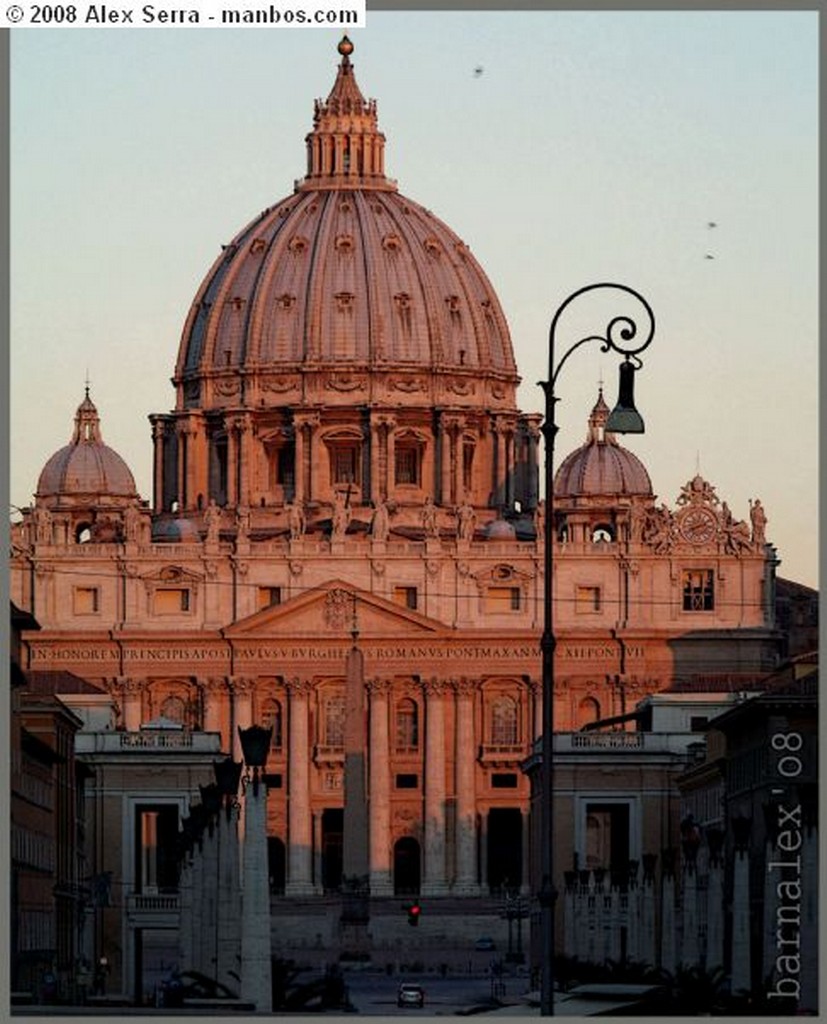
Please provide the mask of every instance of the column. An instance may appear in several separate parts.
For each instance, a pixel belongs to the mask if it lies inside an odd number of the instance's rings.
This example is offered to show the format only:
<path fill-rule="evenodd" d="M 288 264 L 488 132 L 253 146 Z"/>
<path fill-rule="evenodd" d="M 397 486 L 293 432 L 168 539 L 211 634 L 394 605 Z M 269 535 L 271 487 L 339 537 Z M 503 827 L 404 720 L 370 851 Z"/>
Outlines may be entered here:
<path fill-rule="evenodd" d="M 662 903 L 661 922 L 661 959 L 660 966 L 665 970 L 673 972 L 677 966 L 676 955 L 675 908 L 674 850 L 663 850 L 663 869 L 661 881 L 661 899 Z"/>
<path fill-rule="evenodd" d="M 193 952 L 193 856 L 191 851 L 186 851 L 183 856 L 179 880 L 180 904 L 180 911 L 178 943 L 179 970 L 189 969 L 194 965 Z"/>
<path fill-rule="evenodd" d="M 543 727 L 543 699 L 542 684 L 536 680 L 531 680 L 529 686 L 532 697 L 533 715 L 533 734 L 532 739 L 536 741 L 542 737 Z"/>
<path fill-rule="evenodd" d="M 638 947 L 640 960 L 645 964 L 657 966 L 655 939 L 655 872 L 656 854 L 644 854 L 642 858 L 643 864 L 643 872 L 642 889 L 640 899 L 640 922 Z"/>
<path fill-rule="evenodd" d="M 318 413 L 295 413 L 293 419 L 296 441 L 295 463 L 296 493 L 296 500 L 302 500 L 306 502 L 313 500 L 312 475 L 311 468 L 314 461 L 314 441 L 315 431 L 319 424 L 320 418 Z"/>
<path fill-rule="evenodd" d="M 222 708 L 224 700 L 224 696 L 227 692 L 227 683 L 224 677 L 211 677 L 200 680 L 204 702 L 204 709 L 203 728 L 205 732 L 215 732 L 222 733 Z M 227 735 L 222 734 L 222 746 L 230 746 Z"/>
<path fill-rule="evenodd" d="M 722 855 L 723 839 L 723 831 L 719 829 L 706 829 L 706 835 L 708 846 L 707 917 L 706 967 L 709 972 L 724 965 L 724 915 L 723 904 L 724 898 L 723 859 Z"/>
<path fill-rule="evenodd" d="M 750 936 L 750 903 L 749 880 L 750 865 L 749 850 L 749 836 L 751 823 L 750 819 L 738 818 L 732 822 L 735 839 L 733 871 L 732 918 L 732 959 L 730 980 L 731 992 L 735 995 L 751 990 Z"/>
<path fill-rule="evenodd" d="M 390 681 L 378 679 L 368 682 L 370 731 L 369 740 L 369 874 L 370 892 L 372 896 L 393 895 L 392 867 L 390 860 L 390 763 L 388 712 L 388 699 L 391 687 Z"/>
<path fill-rule="evenodd" d="M 219 873 L 218 902 L 218 943 L 216 977 L 218 981 L 237 991 L 238 983 L 233 974 L 238 975 L 238 956 L 240 949 L 240 920 L 238 908 L 241 897 L 240 880 L 238 822 L 238 804 L 234 801 L 221 808 L 218 817 Z"/>
<path fill-rule="evenodd" d="M 163 419 L 155 416 L 150 417 L 152 428 L 153 454 L 153 511 L 159 512 L 164 510 L 164 449 L 165 423 Z"/>
<path fill-rule="evenodd" d="M 435 678 L 425 683 L 426 706 L 425 781 L 425 835 L 423 895 L 441 895 L 447 892 L 445 873 L 445 746 L 443 697 L 446 684 Z"/>
<path fill-rule="evenodd" d="M 272 1011 L 271 962 L 271 931 L 266 832 L 266 800 L 267 788 L 255 773 L 245 786 L 244 801 L 243 881 L 241 927 L 241 998 L 253 1002 L 257 1013 Z"/>
<path fill-rule="evenodd" d="M 476 858 L 477 848 L 475 776 L 474 696 L 477 686 L 476 681 L 463 678 L 454 682 L 456 697 L 456 744 L 455 748 L 456 780 L 456 861 L 453 888 L 454 893 L 460 895 L 479 895 Z"/>
<path fill-rule="evenodd" d="M 251 450 L 252 432 L 249 416 L 236 418 L 234 426 L 238 433 L 239 456 L 238 461 L 238 482 L 237 486 L 238 502 L 252 506 L 253 502 L 251 471 L 252 454 Z"/>
<path fill-rule="evenodd" d="M 310 754 L 308 730 L 308 701 L 311 690 L 310 681 L 295 678 L 287 682 L 289 702 L 288 793 L 288 866 L 286 886 L 286 894 L 291 896 L 312 894 L 312 823 L 310 807 Z"/>
<path fill-rule="evenodd" d="M 440 480 L 440 490 L 439 503 L 446 507 L 452 503 L 451 484 L 451 458 L 453 437 L 455 428 L 455 418 L 442 413 L 440 417 L 441 453 Z"/>
<path fill-rule="evenodd" d="M 698 965 L 700 961 L 698 940 L 697 883 L 697 877 L 696 864 L 694 860 L 684 861 L 682 877 L 682 946 L 681 963 L 687 967 Z"/>
<path fill-rule="evenodd" d="M 564 956 L 571 957 L 576 955 L 576 943 L 577 931 L 576 927 L 577 915 L 576 911 L 578 878 L 576 871 L 564 871 L 565 890 L 564 894 L 563 947 L 562 951 Z"/>
<path fill-rule="evenodd" d="M 120 686 L 123 703 L 123 718 L 124 726 L 127 732 L 138 732 L 142 723 L 142 695 L 144 687 L 144 680 L 127 677 L 118 677 L 117 682 Z"/>
<path fill-rule="evenodd" d="M 229 686 L 232 698 L 231 733 L 232 756 L 235 761 L 243 761 L 243 755 L 238 732 L 239 728 L 244 729 L 249 728 L 252 724 L 252 698 L 254 683 L 251 678 L 234 676 L 229 678 Z"/>

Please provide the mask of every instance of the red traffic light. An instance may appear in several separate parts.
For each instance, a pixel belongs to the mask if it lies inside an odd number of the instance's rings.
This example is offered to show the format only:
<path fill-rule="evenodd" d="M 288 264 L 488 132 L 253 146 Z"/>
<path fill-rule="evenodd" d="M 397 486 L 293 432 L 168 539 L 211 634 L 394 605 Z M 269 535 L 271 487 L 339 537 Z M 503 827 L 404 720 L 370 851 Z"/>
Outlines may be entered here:
<path fill-rule="evenodd" d="M 408 918 L 408 924 L 412 926 L 417 926 L 421 911 L 421 906 L 417 903 L 413 903 L 406 906 Z"/>

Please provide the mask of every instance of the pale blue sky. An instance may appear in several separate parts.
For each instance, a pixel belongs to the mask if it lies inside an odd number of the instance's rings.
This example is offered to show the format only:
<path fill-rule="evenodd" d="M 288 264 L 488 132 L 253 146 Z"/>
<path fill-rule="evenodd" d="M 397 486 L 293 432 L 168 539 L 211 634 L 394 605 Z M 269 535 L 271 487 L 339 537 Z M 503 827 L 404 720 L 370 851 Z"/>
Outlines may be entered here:
<path fill-rule="evenodd" d="M 511 326 L 524 410 L 542 411 L 549 320 L 572 291 L 598 280 L 620 280 L 646 295 L 657 316 L 657 332 L 635 386 L 648 433 L 625 442 L 647 464 L 658 498 L 671 504 L 698 466 L 738 518 L 748 518 L 748 498 L 761 497 L 782 562 L 780 575 L 817 584 L 817 154 L 818 24 L 815 12 L 368 12 L 367 28 L 352 31 L 357 79 L 364 93 L 378 100 L 388 171 L 403 192 L 441 217 L 468 243 L 492 280 Z M 28 505 L 44 460 L 68 440 L 88 369 L 106 441 L 128 460 L 143 497 L 151 498 L 151 445 L 147 415 L 173 408 L 172 374 L 181 328 L 195 290 L 219 250 L 246 222 L 287 193 L 304 171 L 304 136 L 311 126 L 313 98 L 326 95 L 336 74 L 338 30 L 89 30 L 12 32 L 12 204 L 11 501 Z M 616 395 L 616 362 L 593 345 L 573 356 L 560 377 L 558 460 L 582 441 L 601 374 L 610 404 Z"/>

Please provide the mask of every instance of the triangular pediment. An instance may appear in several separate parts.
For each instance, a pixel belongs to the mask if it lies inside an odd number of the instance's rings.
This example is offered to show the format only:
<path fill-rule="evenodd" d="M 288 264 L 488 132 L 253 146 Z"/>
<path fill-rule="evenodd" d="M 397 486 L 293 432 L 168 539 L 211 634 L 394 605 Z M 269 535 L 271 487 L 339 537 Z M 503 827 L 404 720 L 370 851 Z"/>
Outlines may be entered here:
<path fill-rule="evenodd" d="M 278 605 L 264 609 L 224 629 L 226 637 L 284 637 L 315 636 L 327 639 L 350 637 L 355 629 L 361 638 L 410 636 L 432 637 L 452 632 L 444 624 L 340 580 L 332 580 Z"/>

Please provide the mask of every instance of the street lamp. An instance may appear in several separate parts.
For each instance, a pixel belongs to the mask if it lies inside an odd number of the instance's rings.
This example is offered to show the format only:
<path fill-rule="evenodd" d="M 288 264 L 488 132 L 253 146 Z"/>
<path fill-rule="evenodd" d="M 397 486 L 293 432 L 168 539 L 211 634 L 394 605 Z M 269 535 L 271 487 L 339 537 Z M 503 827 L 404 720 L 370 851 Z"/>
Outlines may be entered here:
<path fill-rule="evenodd" d="M 541 914 L 541 1016 L 554 1015 L 553 995 L 554 983 L 554 905 L 552 820 L 553 814 L 553 741 L 554 657 L 556 642 L 553 629 L 553 551 L 556 535 L 554 520 L 554 443 L 558 428 L 555 420 L 556 382 L 563 365 L 574 351 L 589 342 L 598 341 L 603 352 L 614 350 L 625 358 L 620 367 L 619 398 L 605 425 L 605 431 L 613 433 L 643 433 L 644 423 L 634 404 L 634 374 L 642 364 L 638 356 L 653 340 L 655 326 L 654 315 L 647 302 L 635 291 L 627 286 L 609 283 L 599 283 L 583 287 L 568 297 L 555 313 L 549 329 L 549 380 L 539 383 L 545 392 L 546 408 L 542 431 L 545 440 L 544 575 L 544 622 L 541 642 L 542 664 L 543 725 L 541 746 L 540 883 L 538 894 Z M 587 293 L 610 290 L 623 293 L 641 304 L 648 318 L 648 331 L 639 335 L 636 321 L 624 314 L 615 316 L 608 322 L 603 335 L 588 335 L 575 342 L 555 361 L 555 336 L 561 314 L 576 300 Z"/>

